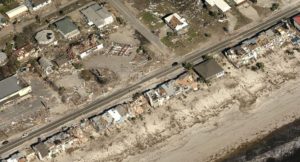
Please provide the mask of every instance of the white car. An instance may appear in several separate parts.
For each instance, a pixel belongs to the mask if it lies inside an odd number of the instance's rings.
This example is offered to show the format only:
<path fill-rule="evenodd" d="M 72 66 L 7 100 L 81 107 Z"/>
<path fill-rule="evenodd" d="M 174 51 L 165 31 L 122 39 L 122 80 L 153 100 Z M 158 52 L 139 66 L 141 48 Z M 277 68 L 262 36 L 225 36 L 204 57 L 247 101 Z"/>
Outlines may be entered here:
<path fill-rule="evenodd" d="M 27 137 L 28 136 L 28 132 L 27 132 L 23 134 L 22 137 L 23 138 Z"/>

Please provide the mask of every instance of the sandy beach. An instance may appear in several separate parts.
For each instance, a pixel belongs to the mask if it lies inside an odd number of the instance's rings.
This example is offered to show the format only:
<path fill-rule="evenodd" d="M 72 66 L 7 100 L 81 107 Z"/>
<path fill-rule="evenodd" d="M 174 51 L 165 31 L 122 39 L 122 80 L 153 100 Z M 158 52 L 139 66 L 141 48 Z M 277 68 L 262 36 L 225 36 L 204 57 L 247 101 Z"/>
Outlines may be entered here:
<path fill-rule="evenodd" d="M 105 161 L 118 162 L 122 161 L 131 162 L 209 162 L 218 160 L 240 149 L 247 144 L 264 137 L 280 127 L 291 122 L 300 117 L 300 111 L 298 107 L 300 94 L 300 76 L 299 78 L 300 57 L 299 52 L 292 56 L 285 54 L 283 50 L 267 55 L 259 60 L 265 64 L 265 68 L 261 71 L 253 71 L 249 68 L 235 69 L 223 56 L 217 56 L 215 59 L 222 65 L 226 72 L 225 76 L 208 84 L 204 83 L 199 83 L 199 90 L 190 92 L 176 97 L 170 100 L 163 106 L 156 108 L 152 108 L 141 117 L 133 121 L 127 121 L 124 125 L 109 129 L 108 133 L 104 134 L 98 134 L 93 128 L 84 130 L 87 141 L 81 144 L 75 149 L 67 151 L 54 159 L 49 160 L 49 162 L 94 162 Z"/>
<path fill-rule="evenodd" d="M 221 118 L 213 120 L 210 127 L 203 128 L 203 125 L 196 125 L 173 137 L 144 153 L 127 159 L 124 161 L 157 162 L 180 162 L 184 161 L 188 162 L 211 161 L 215 157 L 211 155 L 225 155 L 229 150 L 233 150 L 239 147 L 242 143 L 250 142 L 267 134 L 283 125 L 291 122 L 300 117 L 300 112 L 299 108 L 300 100 L 297 99 L 300 97 L 300 80 L 293 81 L 273 92 L 268 96 L 262 98 L 254 105 L 255 109 L 248 113 L 244 113 L 236 109 L 231 109 L 224 113 Z M 214 122 L 218 122 L 217 126 L 215 126 Z"/>

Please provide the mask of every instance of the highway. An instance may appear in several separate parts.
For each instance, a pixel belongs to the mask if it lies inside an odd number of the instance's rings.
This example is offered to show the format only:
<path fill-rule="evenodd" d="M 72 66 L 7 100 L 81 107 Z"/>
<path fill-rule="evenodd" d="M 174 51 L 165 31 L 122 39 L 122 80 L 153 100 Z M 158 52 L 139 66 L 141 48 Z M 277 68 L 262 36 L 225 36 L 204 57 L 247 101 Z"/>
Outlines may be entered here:
<path fill-rule="evenodd" d="M 130 86 L 121 90 L 115 92 L 102 99 L 95 101 L 84 108 L 76 111 L 58 120 L 52 122 L 31 133 L 27 136 L 23 138 L 17 139 L 8 143 L 0 148 L 0 155 L 8 153 L 13 153 L 19 147 L 26 142 L 32 139 L 36 139 L 42 135 L 52 131 L 59 128 L 63 125 L 67 123 L 80 117 L 85 114 L 88 114 L 96 110 L 99 110 L 99 112 L 108 108 L 107 105 L 113 102 L 120 100 L 120 98 L 131 92 L 140 88 L 147 88 L 142 86 L 152 79 L 160 77 L 180 69 L 182 66 L 178 66 L 172 67 L 171 65 L 167 65 L 150 74 L 145 76 L 145 78 Z M 280 14 L 276 15 L 264 22 L 258 25 L 253 27 L 246 31 L 238 35 L 234 35 L 223 41 L 210 47 L 192 53 L 179 60 L 181 62 L 194 62 L 200 59 L 204 55 L 208 54 L 212 52 L 218 52 L 230 46 L 239 42 L 243 38 L 248 38 L 265 29 L 275 24 L 284 18 L 292 16 L 298 13 L 298 9 L 299 5 L 296 6 L 285 11 L 280 12 Z"/>

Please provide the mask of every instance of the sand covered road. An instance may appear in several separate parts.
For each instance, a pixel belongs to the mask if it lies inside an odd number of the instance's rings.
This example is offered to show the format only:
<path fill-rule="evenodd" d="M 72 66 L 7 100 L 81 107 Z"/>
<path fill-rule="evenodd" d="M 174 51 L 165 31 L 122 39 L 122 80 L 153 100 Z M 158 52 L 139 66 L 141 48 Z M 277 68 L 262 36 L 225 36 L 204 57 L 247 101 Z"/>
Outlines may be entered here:
<path fill-rule="evenodd" d="M 221 118 L 217 118 L 210 121 L 211 125 L 205 128 L 201 125 L 196 125 L 158 145 L 139 155 L 127 158 L 125 161 L 130 161 L 149 162 L 153 161 L 158 162 L 198 162 L 211 161 L 211 155 L 221 154 L 222 155 L 226 154 L 226 152 L 236 148 L 243 143 L 252 141 L 287 123 L 291 122 L 296 118 L 300 118 L 300 81 L 299 79 L 295 81 L 291 81 L 279 89 L 272 92 L 267 96 L 260 99 L 253 105 L 253 110 L 248 113 L 244 113 L 238 110 L 238 108 L 229 109 L 228 111 L 223 113 Z"/>

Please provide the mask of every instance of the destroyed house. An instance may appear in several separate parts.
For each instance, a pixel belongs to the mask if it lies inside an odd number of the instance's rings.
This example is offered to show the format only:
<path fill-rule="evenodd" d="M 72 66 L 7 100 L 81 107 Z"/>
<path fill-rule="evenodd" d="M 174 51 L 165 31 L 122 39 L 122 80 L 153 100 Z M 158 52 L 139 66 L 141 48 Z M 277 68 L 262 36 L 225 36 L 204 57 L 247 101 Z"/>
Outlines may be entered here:
<path fill-rule="evenodd" d="M 119 121 L 116 122 L 120 123 L 128 119 L 129 115 L 128 109 L 127 105 L 123 104 L 121 105 L 119 105 L 114 108 L 118 113 L 120 116 L 121 117 Z"/>
<path fill-rule="evenodd" d="M 193 78 L 193 76 L 187 73 L 185 73 L 181 74 L 178 78 L 177 77 L 175 81 L 177 86 L 181 88 L 179 89 L 182 90 L 184 92 L 191 90 L 189 89 L 198 90 L 198 84 Z"/>
<path fill-rule="evenodd" d="M 18 151 L 12 154 L 8 157 L 3 159 L 0 159 L 0 162 L 19 162 L 23 161 L 26 162 L 26 158 L 25 160 L 23 154 Z"/>
<path fill-rule="evenodd" d="M 41 57 L 38 61 L 39 64 L 43 70 L 46 75 L 48 75 L 54 72 L 54 66 L 51 60 L 48 59 L 44 57 Z"/>
<path fill-rule="evenodd" d="M 29 7 L 30 8 L 34 11 L 38 10 L 44 7 L 52 2 L 52 0 L 27 0 L 27 3 Z"/>
<path fill-rule="evenodd" d="M 27 44 L 25 45 L 13 52 L 13 56 L 14 55 L 16 56 L 18 61 L 23 61 L 29 59 L 31 57 L 37 57 L 38 53 L 38 49 L 34 48 L 35 47 L 31 44 Z"/>
<path fill-rule="evenodd" d="M 257 58 L 257 52 L 254 50 L 250 50 L 256 48 L 256 44 L 254 44 L 254 41 L 246 41 L 242 43 L 242 44 L 232 48 L 224 52 L 225 55 L 232 64 L 237 68 L 239 68 L 244 65 L 249 64 L 252 60 L 256 60 Z M 250 40 L 255 40 L 253 39 L 252 39 Z M 255 41 L 256 43 L 256 40 Z"/>
<path fill-rule="evenodd" d="M 53 60 L 54 63 L 57 67 L 61 67 L 67 65 L 69 63 L 69 59 L 67 55 L 65 54 L 61 54 L 63 55 L 60 55 Z"/>
<path fill-rule="evenodd" d="M 71 136 L 68 132 L 64 131 L 57 133 L 51 136 L 44 141 L 44 144 L 46 144 L 50 151 L 51 155 L 59 154 L 60 153 L 68 148 L 72 147 L 74 137 L 71 137 Z"/>
<path fill-rule="evenodd" d="M 160 96 L 160 95 L 156 90 L 152 89 L 150 90 L 146 92 L 145 91 L 145 96 L 147 99 L 149 103 L 152 107 L 157 107 L 162 105 L 164 100 L 164 98 Z"/>
<path fill-rule="evenodd" d="M 300 14 L 293 17 L 293 23 L 295 27 L 299 30 L 300 30 Z"/>
<path fill-rule="evenodd" d="M 177 85 L 175 80 L 171 80 L 159 85 L 154 89 L 148 90 L 150 91 L 145 92 L 145 95 L 148 100 L 149 104 L 153 107 L 157 107 L 162 105 L 163 104 L 165 100 L 169 100 L 172 97 L 181 93 L 182 91 L 183 93 L 182 88 Z"/>
<path fill-rule="evenodd" d="M 96 115 L 98 116 L 95 116 L 91 118 L 90 119 L 91 122 L 93 126 L 96 130 L 98 132 L 105 130 L 107 127 L 107 122 L 104 120 L 103 119 L 101 115 Z"/>

